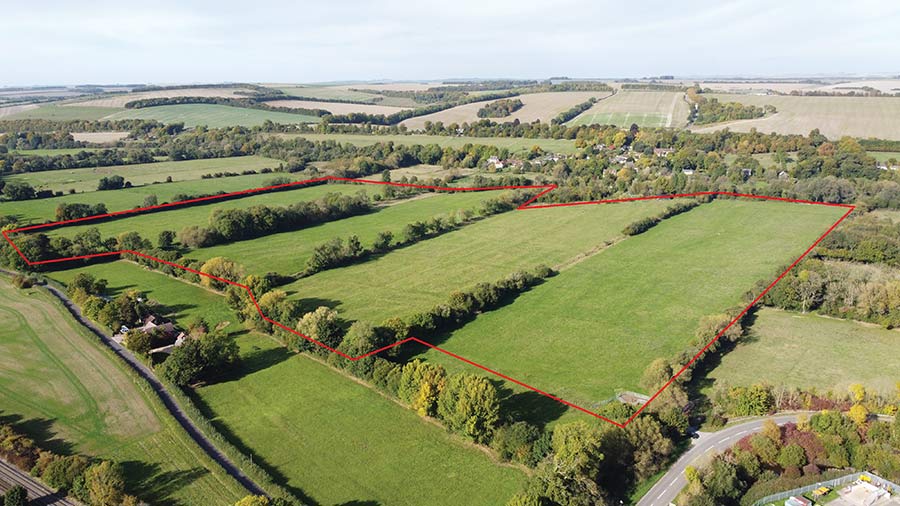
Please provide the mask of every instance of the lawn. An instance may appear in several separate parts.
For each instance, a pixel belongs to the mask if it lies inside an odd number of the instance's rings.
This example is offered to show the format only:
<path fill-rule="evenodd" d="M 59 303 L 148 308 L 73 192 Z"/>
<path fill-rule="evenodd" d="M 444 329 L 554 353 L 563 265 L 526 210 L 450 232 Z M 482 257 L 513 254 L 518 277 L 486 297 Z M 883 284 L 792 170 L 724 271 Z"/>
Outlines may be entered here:
<path fill-rule="evenodd" d="M 264 168 L 275 168 L 284 162 L 279 160 L 256 156 L 245 156 L 241 157 L 220 158 L 180 161 L 172 161 L 102 167 L 22 173 L 4 177 L 4 181 L 18 181 L 25 182 L 38 189 L 67 192 L 73 189 L 77 192 L 87 192 L 97 190 L 99 179 L 117 174 L 133 185 L 143 185 L 155 182 L 164 182 L 168 176 L 174 181 L 200 179 L 203 174 L 222 172 L 240 172 L 244 170 L 260 170 Z M 204 184 L 205 192 L 215 191 Z"/>
<path fill-rule="evenodd" d="M 765 308 L 758 312 L 748 337 L 732 351 L 724 356 L 721 363 L 708 376 L 718 383 L 746 386 L 761 382 L 778 385 L 845 393 L 850 384 L 861 383 L 868 389 L 890 396 L 896 392 L 896 371 L 900 371 L 900 356 L 897 352 L 900 333 L 868 324 L 819 316 L 814 314 L 802 314 Z M 873 366 L 873 357 L 878 357 L 877 367 Z"/>
<path fill-rule="evenodd" d="M 304 123 L 317 123 L 320 119 L 315 116 L 304 115 L 258 109 L 244 108 L 211 104 L 187 104 L 183 105 L 168 105 L 125 110 L 110 115 L 105 118 L 110 120 L 125 119 L 134 119 L 155 120 L 166 124 L 177 123 L 184 123 L 186 127 L 193 127 L 203 125 L 213 128 L 221 128 L 235 126 L 258 126 L 269 120 L 275 123 L 287 124 Z"/>
<path fill-rule="evenodd" d="M 494 464 L 486 454 L 370 389 L 362 386 L 308 357 L 290 354 L 265 337 L 247 336 L 239 339 L 244 359 L 240 379 L 199 388 L 199 397 L 217 415 L 213 421 L 227 433 L 236 434 L 242 445 L 251 451 L 256 462 L 282 476 L 288 486 L 303 493 L 319 504 L 413 506 L 430 504 L 479 506 L 504 504 L 518 489 L 526 477 L 519 470 Z"/>
<path fill-rule="evenodd" d="M 496 146 L 500 148 L 505 148 L 516 154 L 523 154 L 531 150 L 532 146 L 537 146 L 545 151 L 557 153 L 573 153 L 577 151 L 573 140 L 559 139 L 506 138 L 502 137 L 470 137 L 415 135 L 377 135 L 355 134 L 321 134 L 305 133 L 297 135 L 313 141 L 329 140 L 361 146 L 367 146 L 379 143 L 392 142 L 396 144 L 411 145 L 421 145 L 436 144 L 442 147 L 460 148 L 468 144 Z"/>
<path fill-rule="evenodd" d="M 719 200 L 667 220 L 643 234 L 633 236 L 577 264 L 526 293 L 504 308 L 483 314 L 442 342 L 441 347 L 583 406 L 593 406 L 623 390 L 641 391 L 637 383 L 646 366 L 656 357 L 668 357 L 687 347 L 702 316 L 718 313 L 741 302 L 741 296 L 759 280 L 774 279 L 778 269 L 798 256 L 841 215 L 841 209 L 770 202 Z M 437 352 L 428 352 L 429 358 L 456 367 L 458 363 Z"/>
<path fill-rule="evenodd" d="M 92 121 L 97 120 L 104 119 L 108 116 L 124 109 L 104 107 L 86 106 L 75 106 L 53 105 L 48 104 L 33 109 L 29 109 L 10 115 L 4 116 L 2 120 L 35 119 L 41 119 L 57 121 L 82 120 Z"/>
<path fill-rule="evenodd" d="M 229 505 L 246 493 L 194 444 L 151 391 L 126 371 L 126 366 L 100 345 L 95 337 L 75 322 L 56 300 L 39 289 L 17 290 L 4 278 L 0 278 L 0 416 L 5 422 L 14 422 L 41 444 L 62 453 L 77 452 L 100 458 L 113 459 L 124 463 L 128 488 L 143 500 L 160 505 L 191 504 Z"/>
<path fill-rule="evenodd" d="M 393 252 L 362 264 L 326 271 L 284 286 L 298 299 L 312 298 L 330 300 L 345 317 L 354 320 L 360 319 L 378 323 L 388 317 L 406 316 L 445 301 L 453 290 L 468 287 L 482 281 L 494 281 L 519 269 L 530 269 L 542 263 L 553 266 L 567 261 L 620 236 L 624 226 L 642 217 L 656 214 L 669 205 L 669 201 L 651 201 L 599 206 L 581 206 L 510 212 L 490 217 L 452 232 Z"/>
<path fill-rule="evenodd" d="M 683 126 L 687 121 L 689 110 L 688 104 L 684 101 L 684 93 L 668 92 L 620 91 L 614 95 L 599 101 L 592 107 L 567 123 L 569 125 L 610 124 L 626 128 L 634 123 L 642 127 L 676 127 Z"/>

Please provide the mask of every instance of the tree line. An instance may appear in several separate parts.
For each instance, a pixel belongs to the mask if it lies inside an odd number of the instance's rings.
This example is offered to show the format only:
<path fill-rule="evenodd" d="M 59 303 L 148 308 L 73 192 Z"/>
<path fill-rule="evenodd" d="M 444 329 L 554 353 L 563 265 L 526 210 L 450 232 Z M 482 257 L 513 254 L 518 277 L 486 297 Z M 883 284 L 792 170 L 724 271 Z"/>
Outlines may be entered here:
<path fill-rule="evenodd" d="M 509 116 L 514 112 L 522 108 L 525 104 L 519 99 L 501 99 L 487 104 L 479 109 L 476 114 L 480 118 L 496 118 Z"/>

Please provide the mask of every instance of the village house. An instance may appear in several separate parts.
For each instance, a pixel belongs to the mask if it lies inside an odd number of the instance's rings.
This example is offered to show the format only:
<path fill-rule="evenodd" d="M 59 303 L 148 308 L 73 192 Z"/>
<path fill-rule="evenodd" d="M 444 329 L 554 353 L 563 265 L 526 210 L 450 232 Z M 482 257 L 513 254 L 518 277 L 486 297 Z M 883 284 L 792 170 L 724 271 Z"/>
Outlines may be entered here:
<path fill-rule="evenodd" d="M 787 179 L 789 176 L 788 172 L 787 172 L 783 170 L 778 172 L 777 177 L 780 179 Z"/>
<path fill-rule="evenodd" d="M 655 156 L 664 158 L 675 152 L 675 148 L 654 148 L 653 152 Z"/>
<path fill-rule="evenodd" d="M 142 326 L 131 329 L 124 325 L 120 327 L 119 332 L 111 337 L 117 344 L 123 344 L 126 334 L 132 330 L 136 330 L 146 334 L 151 332 L 156 333 L 165 340 L 173 339 L 173 342 L 167 345 L 153 349 L 150 353 L 170 353 L 174 347 L 180 346 L 189 336 L 185 332 L 177 330 L 172 322 L 164 319 L 156 315 L 149 315 L 143 321 Z"/>
<path fill-rule="evenodd" d="M 613 158 L 614 162 L 618 164 L 623 165 L 628 161 L 628 156 L 624 155 L 618 155 Z"/>
<path fill-rule="evenodd" d="M 497 169 L 501 169 L 505 166 L 504 165 L 503 161 L 498 158 L 500 157 L 494 156 L 491 157 L 487 159 L 487 167 Z"/>
<path fill-rule="evenodd" d="M 686 167 L 682 169 L 682 173 L 689 176 L 694 174 L 695 173 L 695 169 Z"/>

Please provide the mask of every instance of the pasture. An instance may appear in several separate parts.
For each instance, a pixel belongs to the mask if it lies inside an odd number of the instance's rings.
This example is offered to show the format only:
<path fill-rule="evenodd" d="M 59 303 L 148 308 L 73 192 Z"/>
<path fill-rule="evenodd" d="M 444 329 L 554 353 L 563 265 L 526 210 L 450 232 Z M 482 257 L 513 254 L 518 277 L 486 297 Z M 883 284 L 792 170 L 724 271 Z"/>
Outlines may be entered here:
<path fill-rule="evenodd" d="M 2 116 L 4 120 L 30 119 L 41 119 L 57 121 L 82 120 L 88 120 L 90 121 L 104 119 L 108 116 L 115 113 L 121 109 L 115 108 L 88 106 L 71 106 L 52 104 L 46 104 L 35 108 L 24 108 L 14 113 Z"/>
<path fill-rule="evenodd" d="M 11 150 L 10 154 L 25 156 L 51 156 L 74 155 L 83 151 L 91 152 L 100 150 L 102 148 L 92 148 L 71 148 L 49 149 L 35 149 Z"/>
<path fill-rule="evenodd" d="M 240 438 L 240 445 L 251 451 L 256 462 L 284 477 L 284 485 L 299 491 L 321 505 L 344 504 L 416 505 L 420 504 L 471 505 L 504 504 L 526 478 L 518 469 L 497 465 L 482 451 L 450 434 L 442 427 L 423 421 L 414 412 L 347 378 L 307 356 L 290 354 L 268 338 L 250 335 L 239 339 L 243 360 L 238 379 L 198 388 L 198 396 L 214 415 L 214 423 Z"/>
<path fill-rule="evenodd" d="M 343 134 L 331 133 L 327 134 L 309 133 L 284 135 L 285 137 L 298 136 L 314 141 L 332 140 L 341 143 L 347 143 L 358 146 L 366 146 L 382 143 L 392 142 L 396 144 L 411 145 L 424 145 L 435 144 L 441 147 L 461 148 L 467 144 L 480 145 L 488 145 L 507 149 L 514 154 L 523 154 L 531 150 L 534 145 L 548 152 L 572 154 L 576 152 L 575 140 L 556 139 L 492 137 L 468 137 L 421 135 L 385 135 Z"/>
<path fill-rule="evenodd" d="M 169 176 L 174 181 L 197 180 L 203 175 L 219 172 L 240 172 L 244 170 L 260 170 L 264 168 L 277 168 L 283 161 L 257 156 L 243 156 L 245 157 L 218 158 L 178 161 L 172 161 L 114 166 L 23 173 L 5 176 L 3 180 L 25 182 L 38 189 L 66 192 L 73 190 L 77 192 L 87 192 L 96 191 L 98 183 L 102 178 L 117 175 L 121 176 L 136 186 L 165 181 Z M 205 186 L 205 192 L 216 191 Z"/>
<path fill-rule="evenodd" d="M 666 220 L 642 234 L 628 238 L 576 264 L 524 294 L 506 307 L 486 313 L 440 342 L 441 347 L 583 406 L 594 406 L 623 390 L 641 391 L 638 382 L 646 366 L 656 357 L 670 357 L 688 346 L 701 318 L 741 304 L 743 294 L 754 287 L 756 281 L 775 279 L 778 269 L 798 256 L 842 214 L 840 209 L 769 202 L 718 200 Z M 437 352 L 429 351 L 424 356 L 454 369 L 468 366 Z"/>
<path fill-rule="evenodd" d="M 132 119 L 155 120 L 166 124 L 179 123 L 184 123 L 186 127 L 194 127 L 200 125 L 204 125 L 211 128 L 221 128 L 235 126 L 244 126 L 249 127 L 261 125 L 267 120 L 282 124 L 315 123 L 319 121 L 319 117 L 306 115 L 212 104 L 186 104 L 184 105 L 168 105 L 149 107 L 138 109 L 128 109 L 107 115 L 104 119 L 114 120 L 121 119 Z"/>
<path fill-rule="evenodd" d="M 569 125 L 609 124 L 627 128 L 634 123 L 641 127 L 679 127 L 685 125 L 690 110 L 683 93 L 668 92 L 621 91 L 614 95 L 599 101 L 594 106 L 568 122 Z"/>
<path fill-rule="evenodd" d="M 588 100 L 592 97 L 601 98 L 608 96 L 609 92 L 546 92 L 525 94 L 515 97 L 523 102 L 524 106 L 510 115 L 502 118 L 492 118 L 492 121 L 500 123 L 513 121 L 517 119 L 524 124 L 539 120 L 544 123 L 548 123 L 560 113 Z M 442 121 L 444 125 L 467 122 L 472 123 L 480 121 L 477 111 L 492 101 L 486 101 L 466 104 L 423 116 L 411 118 L 401 123 L 411 130 L 423 130 L 426 120 L 434 123 Z"/>
<path fill-rule="evenodd" d="M 888 330 L 874 325 L 825 317 L 814 314 L 801 314 L 769 308 L 764 308 L 758 311 L 747 337 L 722 358 L 721 363 L 707 375 L 716 385 L 747 386 L 762 382 L 772 385 L 814 389 L 822 393 L 829 391 L 844 393 L 851 384 L 860 383 L 870 390 L 889 396 L 896 392 L 896 371 L 900 371 L 900 356 L 896 352 L 900 333 L 896 330 Z M 877 365 L 872 363 L 875 356 L 878 360 Z"/>
<path fill-rule="evenodd" d="M 808 135 L 811 130 L 817 129 L 830 139 L 837 139 L 846 135 L 860 137 L 874 137 L 886 139 L 900 139 L 900 100 L 884 97 L 835 97 L 773 96 L 718 94 L 711 94 L 706 97 L 716 98 L 721 102 L 738 102 L 744 104 L 760 106 L 769 105 L 775 106 L 778 112 L 765 118 L 728 122 L 691 129 L 697 132 L 712 132 L 726 127 L 733 131 L 746 132 L 755 127 L 758 132 Z"/>
<path fill-rule="evenodd" d="M 542 263 L 551 266 L 562 264 L 617 238 L 626 225 L 643 217 L 656 214 L 670 204 L 664 200 L 599 206 L 582 206 L 508 212 L 490 217 L 457 230 L 393 252 L 362 264 L 322 272 L 282 287 L 298 299 L 316 298 L 332 301 L 343 317 L 354 320 L 366 320 L 377 324 L 389 317 L 403 317 L 445 301 L 453 290 L 465 288 L 483 281 L 494 281 L 519 269 L 530 269 Z"/>
<path fill-rule="evenodd" d="M 325 102 L 287 99 L 289 100 L 278 100 L 266 102 L 266 104 L 275 107 L 281 107 L 311 109 L 323 109 L 328 111 L 335 115 L 354 113 L 378 114 L 389 115 L 409 108 L 374 104 L 359 104 L 336 102 Z"/>
<path fill-rule="evenodd" d="M 194 444 L 151 391 L 126 371 L 126 366 L 97 342 L 97 338 L 76 323 L 56 300 L 39 289 L 17 290 L 3 277 L 0 282 L 0 419 L 13 423 L 41 444 L 58 452 L 80 452 L 95 457 L 118 460 L 124 464 L 127 488 L 144 500 L 160 505 L 194 504 L 229 505 L 246 493 Z"/>
<path fill-rule="evenodd" d="M 68 107 L 79 107 L 83 106 L 112 108 L 117 109 L 124 108 L 127 103 L 132 101 L 156 98 L 187 97 L 215 97 L 238 98 L 242 96 L 235 93 L 238 91 L 252 91 L 248 89 L 239 87 L 227 88 L 209 87 L 211 88 L 192 88 L 170 89 L 136 92 L 132 93 L 114 94 L 105 97 L 87 100 L 70 102 L 64 105 Z"/>

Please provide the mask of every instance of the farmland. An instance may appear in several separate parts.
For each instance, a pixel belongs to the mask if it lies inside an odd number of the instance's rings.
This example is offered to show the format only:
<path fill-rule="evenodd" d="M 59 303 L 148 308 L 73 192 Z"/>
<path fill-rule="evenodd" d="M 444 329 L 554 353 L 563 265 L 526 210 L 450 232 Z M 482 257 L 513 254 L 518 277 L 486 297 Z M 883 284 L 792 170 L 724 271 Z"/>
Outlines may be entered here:
<path fill-rule="evenodd" d="M 841 213 L 839 209 L 768 202 L 727 201 L 719 200 L 666 220 L 645 233 L 629 238 L 571 267 L 526 293 L 505 308 L 482 315 L 446 339 L 442 347 L 572 401 L 590 405 L 608 398 L 620 390 L 638 390 L 638 381 L 645 367 L 656 357 L 668 357 L 687 347 L 702 316 L 719 313 L 741 303 L 741 296 L 759 280 L 774 279 L 778 269 L 804 251 Z M 446 362 L 445 356 L 429 351 L 430 359 Z"/>
<path fill-rule="evenodd" d="M 528 123 L 539 120 L 547 124 L 560 113 L 588 100 L 592 97 L 601 98 L 608 96 L 608 92 L 547 92 L 526 94 L 516 97 L 524 103 L 523 107 L 506 117 L 495 119 L 499 122 L 513 121 L 517 119 L 521 122 Z M 423 129 L 426 121 L 434 122 L 441 122 L 445 125 L 467 122 L 471 123 L 479 121 L 477 111 L 491 101 L 465 104 L 435 113 L 417 117 L 402 122 L 406 127 L 412 130 Z"/>
<path fill-rule="evenodd" d="M 356 112 L 360 113 L 389 115 L 407 109 L 402 107 L 391 106 L 376 104 L 360 104 L 336 102 L 327 102 L 296 100 L 276 100 L 267 102 L 268 105 L 275 107 L 281 107 L 311 109 L 324 109 L 336 115 L 352 113 Z"/>
<path fill-rule="evenodd" d="M 276 168 L 282 161 L 256 156 L 163 162 L 143 164 L 35 172 L 25 173 L 6 176 L 4 180 L 25 182 L 39 189 L 67 192 L 72 189 L 78 192 L 88 192 L 97 190 L 99 179 L 114 175 L 121 176 L 134 185 L 144 185 L 156 182 L 164 182 L 169 176 L 174 181 L 197 180 L 204 174 L 220 172 L 240 172 L 244 170 L 259 170 L 265 168 Z"/>
<path fill-rule="evenodd" d="M 3 116 L 3 120 L 30 119 L 41 119 L 58 121 L 77 120 L 97 120 L 106 118 L 108 115 L 116 113 L 119 109 L 115 108 L 88 106 L 67 106 L 52 104 L 48 104 L 33 108 L 27 108 L 15 113 Z"/>
<path fill-rule="evenodd" d="M 747 337 L 722 359 L 722 363 L 707 376 L 717 384 L 744 386 L 760 383 L 817 390 L 821 393 L 831 390 L 839 394 L 846 392 L 849 385 L 859 383 L 871 390 L 891 397 L 896 391 L 896 376 L 890 373 L 900 370 L 900 357 L 896 352 L 900 332 L 888 330 L 869 324 L 829 318 L 812 314 L 801 314 L 766 308 L 758 312 Z M 874 356 L 878 358 L 877 365 L 872 363 Z"/>
<path fill-rule="evenodd" d="M 359 146 L 367 146 L 379 143 L 392 142 L 396 144 L 411 145 L 419 144 L 423 145 L 434 144 L 444 147 L 460 148 L 468 144 L 477 144 L 494 146 L 507 149 L 516 154 L 522 154 L 530 150 L 533 146 L 537 146 L 545 151 L 563 153 L 572 153 L 576 151 L 574 140 L 558 139 L 491 137 L 461 137 L 418 135 L 377 135 L 355 134 L 331 134 L 304 133 L 295 135 L 314 141 L 332 140 L 341 143 L 347 143 Z"/>
<path fill-rule="evenodd" d="M 56 451 L 74 451 L 101 458 L 114 459 L 124 463 L 127 488 L 156 505 L 194 504 L 230 505 L 245 492 L 215 464 L 191 441 L 153 393 L 126 372 L 126 366 L 99 345 L 94 336 L 72 320 L 59 303 L 39 289 L 16 290 L 2 277 L 0 285 L 0 403 L 3 407 L 1 418 L 19 424 L 19 428 Z"/>
<path fill-rule="evenodd" d="M 100 98 L 76 102 L 71 102 L 66 104 L 67 107 L 79 107 L 83 106 L 112 108 L 117 109 L 124 108 L 127 103 L 132 101 L 156 98 L 182 97 L 186 96 L 195 97 L 241 97 L 235 93 L 243 89 L 238 87 L 232 88 L 211 87 L 213 88 L 182 88 L 135 92 L 133 93 L 118 94 Z M 249 91 L 244 88 L 243 91 Z"/>
<path fill-rule="evenodd" d="M 687 121 L 689 109 L 683 93 L 669 92 L 638 92 L 620 91 L 614 95 L 598 102 L 592 107 L 567 123 L 571 125 L 610 124 L 627 128 L 633 123 L 643 127 L 683 126 Z"/>
<path fill-rule="evenodd" d="M 267 120 L 277 123 L 287 124 L 308 123 L 315 123 L 319 121 L 319 117 L 274 111 L 209 104 L 188 104 L 184 105 L 167 105 L 125 110 L 110 114 L 104 118 L 109 120 L 124 119 L 134 119 L 155 120 L 166 124 L 175 123 L 183 123 L 188 127 L 203 125 L 212 128 L 220 128 L 234 126 L 257 126 L 262 124 Z"/>
<path fill-rule="evenodd" d="M 778 113 L 764 118 L 723 123 L 692 129 L 698 132 L 710 132 L 726 127 L 733 131 L 746 132 L 753 128 L 764 133 L 775 132 L 783 134 L 794 134 L 807 135 L 812 129 L 819 129 L 821 133 L 831 139 L 836 139 L 846 135 L 861 137 L 874 137 L 890 139 L 900 139 L 900 101 L 892 98 L 866 97 L 835 97 L 769 96 L 728 94 L 712 94 L 707 96 L 723 102 L 738 102 L 744 104 L 760 106 L 769 105 L 775 106 Z"/>

